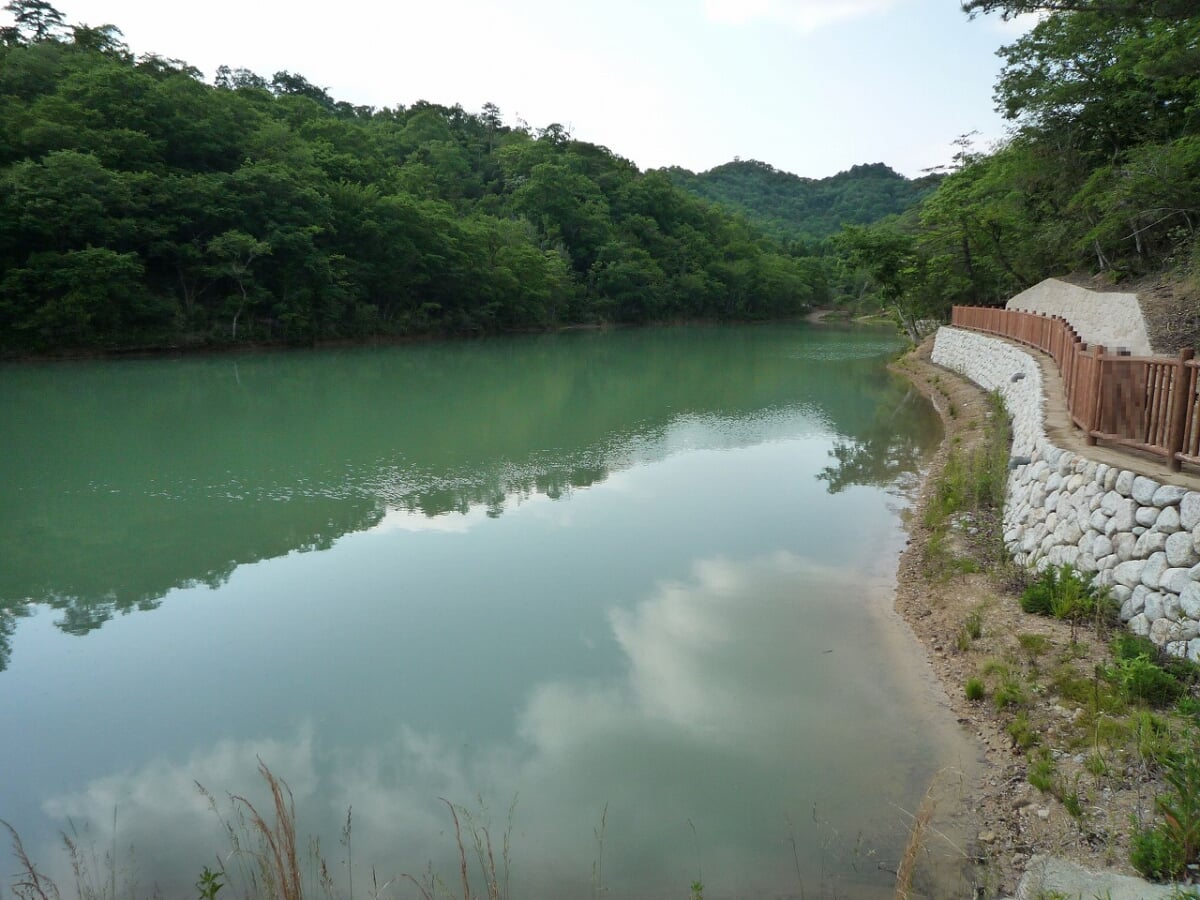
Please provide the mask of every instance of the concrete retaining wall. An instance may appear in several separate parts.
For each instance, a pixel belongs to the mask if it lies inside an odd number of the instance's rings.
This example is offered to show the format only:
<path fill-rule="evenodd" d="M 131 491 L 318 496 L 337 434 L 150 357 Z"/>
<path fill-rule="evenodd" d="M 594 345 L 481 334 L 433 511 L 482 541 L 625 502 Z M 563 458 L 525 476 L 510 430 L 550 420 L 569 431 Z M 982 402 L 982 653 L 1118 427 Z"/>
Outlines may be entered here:
<path fill-rule="evenodd" d="M 1126 349 L 1136 356 L 1153 355 L 1143 315 L 1136 294 L 1092 291 L 1060 280 L 1050 278 L 1015 296 L 1006 303 L 1006 308 L 1063 316 L 1086 342 L 1105 345 L 1109 350 Z"/>
<path fill-rule="evenodd" d="M 1108 587 L 1121 606 L 1121 618 L 1134 633 L 1147 636 L 1173 654 L 1200 661 L 1200 494 L 1101 463 L 1051 444 L 1045 433 L 1043 389 L 1040 368 L 1031 354 L 1008 343 L 965 330 L 942 327 L 936 337 L 932 361 L 965 376 L 989 391 L 998 390 L 1013 420 L 1013 458 L 1029 458 L 1009 473 L 1003 528 L 1005 545 L 1018 563 L 1034 569 L 1066 563 L 1093 575 L 1094 584 Z"/>

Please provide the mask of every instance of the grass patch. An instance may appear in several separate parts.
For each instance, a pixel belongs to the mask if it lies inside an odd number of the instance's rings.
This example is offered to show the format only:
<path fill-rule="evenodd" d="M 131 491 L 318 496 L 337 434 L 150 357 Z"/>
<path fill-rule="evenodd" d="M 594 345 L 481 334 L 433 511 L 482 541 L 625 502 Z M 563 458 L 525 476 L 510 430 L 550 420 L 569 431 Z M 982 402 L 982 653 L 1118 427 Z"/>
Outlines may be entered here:
<path fill-rule="evenodd" d="M 1026 697 L 1024 686 L 1020 678 L 1014 675 L 1003 678 L 992 696 L 997 711 L 1012 706 L 1019 706 L 1025 703 Z"/>
<path fill-rule="evenodd" d="M 1069 791 L 1064 787 L 1060 787 L 1060 799 L 1068 813 L 1075 820 L 1081 820 L 1083 816 L 1083 799 L 1080 794 L 1076 783 Z"/>
<path fill-rule="evenodd" d="M 1010 424 L 999 394 L 994 392 L 989 398 L 989 411 L 980 445 L 967 452 L 955 436 L 945 466 L 935 482 L 925 509 L 924 523 L 931 533 L 926 546 L 925 565 L 927 574 L 934 577 L 992 569 L 1005 558 L 1000 529 L 1008 473 L 1007 463 L 1011 441 Z M 947 536 L 953 528 L 961 530 L 965 552 L 957 553 L 952 550 Z"/>
<path fill-rule="evenodd" d="M 1057 772 L 1056 764 L 1049 753 L 1042 752 L 1030 765 L 1028 769 L 1027 778 L 1030 784 L 1042 793 L 1050 793 L 1054 785 Z"/>
<path fill-rule="evenodd" d="M 1137 754 L 1144 767 L 1157 770 L 1170 758 L 1175 748 L 1170 724 L 1165 718 L 1146 711 L 1140 711 L 1133 716 L 1132 723 L 1133 737 Z"/>
<path fill-rule="evenodd" d="M 976 609 L 969 614 L 964 625 L 964 629 L 968 635 L 973 640 L 977 640 L 982 637 L 983 627 L 982 629 L 983 622 L 981 610 Z"/>
<path fill-rule="evenodd" d="M 1050 647 L 1050 640 L 1043 635 L 1031 633 L 1022 633 L 1017 635 L 1018 644 L 1029 666 L 1036 672 L 1039 667 L 1040 659 Z"/>
<path fill-rule="evenodd" d="M 1031 725 L 1027 712 L 1022 709 L 1006 727 L 1006 731 L 1013 741 L 1014 747 L 1023 751 L 1027 751 L 1039 743 L 1039 737 Z"/>

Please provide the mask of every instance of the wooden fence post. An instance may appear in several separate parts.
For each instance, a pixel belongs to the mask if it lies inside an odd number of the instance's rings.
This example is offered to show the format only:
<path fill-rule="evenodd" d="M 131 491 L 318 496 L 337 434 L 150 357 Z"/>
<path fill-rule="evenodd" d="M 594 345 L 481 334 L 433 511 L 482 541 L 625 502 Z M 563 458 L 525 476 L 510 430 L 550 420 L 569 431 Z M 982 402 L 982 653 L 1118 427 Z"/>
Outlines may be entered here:
<path fill-rule="evenodd" d="M 1086 440 L 1087 445 L 1094 446 L 1097 442 L 1096 434 L 1099 430 L 1100 423 L 1102 419 L 1103 381 L 1102 373 L 1103 369 L 1103 359 L 1106 349 L 1104 345 L 1096 345 L 1094 349 L 1091 382 L 1087 387 L 1086 396 L 1091 397 L 1092 407 L 1089 411 L 1088 424 L 1088 430 Z"/>
<path fill-rule="evenodd" d="M 1173 390 L 1171 410 L 1171 417 L 1167 450 L 1168 454 L 1167 463 L 1170 471 L 1177 472 L 1182 468 L 1179 455 L 1182 450 L 1191 398 L 1189 396 L 1191 386 L 1187 363 L 1194 356 L 1194 349 L 1189 347 L 1181 349 L 1174 368 Z"/>

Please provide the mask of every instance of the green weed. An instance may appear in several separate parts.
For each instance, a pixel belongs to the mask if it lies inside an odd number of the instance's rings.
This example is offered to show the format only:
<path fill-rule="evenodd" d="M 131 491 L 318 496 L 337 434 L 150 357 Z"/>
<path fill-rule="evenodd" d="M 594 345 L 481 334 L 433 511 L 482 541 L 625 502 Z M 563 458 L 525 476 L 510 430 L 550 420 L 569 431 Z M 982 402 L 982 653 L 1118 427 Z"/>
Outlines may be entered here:
<path fill-rule="evenodd" d="M 205 866 L 195 886 L 198 893 L 199 900 L 215 900 L 218 892 L 225 886 L 220 872 L 213 872 L 209 867 Z"/>
<path fill-rule="evenodd" d="M 1137 754 L 1144 766 L 1157 768 L 1163 765 L 1173 751 L 1173 741 L 1169 723 L 1165 720 L 1146 711 L 1135 713 L 1132 724 Z"/>
<path fill-rule="evenodd" d="M 1200 725 L 1200 698 L 1187 696 L 1180 699 L 1177 704 L 1176 709 L 1180 715 L 1194 720 L 1197 725 Z"/>
<path fill-rule="evenodd" d="M 1029 633 L 1022 633 L 1017 635 L 1017 641 L 1030 667 L 1036 672 L 1038 668 L 1040 657 L 1045 653 L 1049 646 L 1049 640 L 1044 635 Z"/>
<path fill-rule="evenodd" d="M 1013 675 L 1003 679 L 994 692 L 993 699 L 996 709 L 1001 710 L 1007 707 L 1021 705 L 1026 701 L 1024 687 L 1019 679 Z"/>
<path fill-rule="evenodd" d="M 971 639 L 976 640 L 982 636 L 982 614 L 980 610 L 976 609 L 971 612 L 967 617 L 964 627 L 964 629 Z"/>
<path fill-rule="evenodd" d="M 1012 739 L 1015 747 L 1023 751 L 1027 751 L 1038 743 L 1039 737 L 1032 727 L 1026 711 L 1021 710 L 1006 727 L 1006 731 Z"/>
<path fill-rule="evenodd" d="M 1142 702 L 1156 708 L 1164 708 L 1172 704 L 1182 696 L 1185 688 L 1173 675 L 1161 668 L 1145 655 L 1140 655 L 1131 659 L 1118 658 L 1113 668 L 1109 670 L 1110 677 L 1119 687 L 1124 697 L 1131 702 Z"/>
<path fill-rule="evenodd" d="M 1171 841 L 1159 826 L 1140 830 L 1133 835 L 1131 849 L 1130 860 L 1135 869 L 1145 877 L 1153 880 L 1164 881 L 1171 879 L 1184 866 L 1183 857 L 1177 845 Z"/>
<path fill-rule="evenodd" d="M 1066 564 L 1058 567 L 1047 567 L 1022 591 L 1019 601 L 1022 610 L 1028 613 L 1054 617 L 1071 623 L 1071 642 L 1075 641 L 1077 627 L 1084 622 L 1093 622 L 1098 635 L 1112 622 L 1114 610 L 1107 590 L 1095 588 L 1079 571 Z"/>
<path fill-rule="evenodd" d="M 1094 752 L 1087 757 L 1084 764 L 1087 771 L 1094 776 L 1098 778 L 1107 775 L 1109 771 L 1109 767 L 1103 756 L 1098 752 Z"/>
<path fill-rule="evenodd" d="M 1145 875 L 1163 880 L 1182 876 L 1190 865 L 1200 861 L 1200 754 L 1191 735 L 1187 735 L 1188 752 L 1170 754 L 1162 760 L 1164 778 L 1171 789 L 1170 793 L 1162 793 L 1155 797 L 1155 806 L 1164 819 L 1154 827 L 1136 835 L 1131 860 L 1136 868 Z"/>
<path fill-rule="evenodd" d="M 1052 757 L 1047 753 L 1043 752 L 1028 768 L 1027 779 L 1032 786 L 1043 793 L 1051 792 L 1055 784 L 1056 766 Z"/>
<path fill-rule="evenodd" d="M 967 699 L 972 702 L 977 702 L 983 699 L 985 695 L 985 687 L 982 681 L 978 678 L 972 677 L 967 680 L 965 684 L 965 695 Z"/>
<path fill-rule="evenodd" d="M 935 483 L 933 492 L 926 507 L 924 521 L 932 533 L 926 555 L 926 569 L 931 572 L 974 572 L 997 566 L 1004 558 L 1000 529 L 1007 476 L 1007 462 L 1011 437 L 1009 422 L 998 394 L 992 394 L 989 400 L 991 410 L 982 446 L 967 454 L 957 442 L 953 442 L 945 467 Z M 970 530 L 969 537 L 973 559 L 952 560 L 945 546 L 945 536 L 950 518 L 969 513 Z"/>
<path fill-rule="evenodd" d="M 1068 813 L 1076 821 L 1083 819 L 1083 801 L 1080 796 L 1077 784 L 1069 791 L 1064 788 L 1060 788 L 1061 795 L 1060 799 Z"/>

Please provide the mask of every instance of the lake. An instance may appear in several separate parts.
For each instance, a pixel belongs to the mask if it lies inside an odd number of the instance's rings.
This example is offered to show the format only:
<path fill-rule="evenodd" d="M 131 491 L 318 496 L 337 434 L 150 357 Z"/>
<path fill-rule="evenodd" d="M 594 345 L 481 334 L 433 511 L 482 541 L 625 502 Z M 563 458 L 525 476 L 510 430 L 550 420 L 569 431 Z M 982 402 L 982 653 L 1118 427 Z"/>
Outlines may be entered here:
<path fill-rule="evenodd" d="M 889 332 L 798 324 L 605 331 L 394 347 L 0 366 L 0 808 L 42 870 L 72 885 L 60 829 L 94 854 L 90 877 L 125 894 L 190 895 L 203 867 L 240 866 L 222 822 L 238 830 L 236 794 L 269 811 L 258 760 L 291 786 L 307 876 L 320 880 L 307 840 L 314 836 L 339 894 L 417 896 L 439 879 L 461 897 L 458 851 L 449 803 L 457 806 L 475 894 L 487 895 L 471 841 L 486 828 L 513 897 L 681 897 L 699 880 L 707 897 L 889 897 L 910 821 L 935 770 L 964 762 L 953 720 L 928 682 L 919 648 L 890 609 L 907 493 L 941 437 L 937 415 L 913 388 L 884 369 L 900 344 Z"/>

